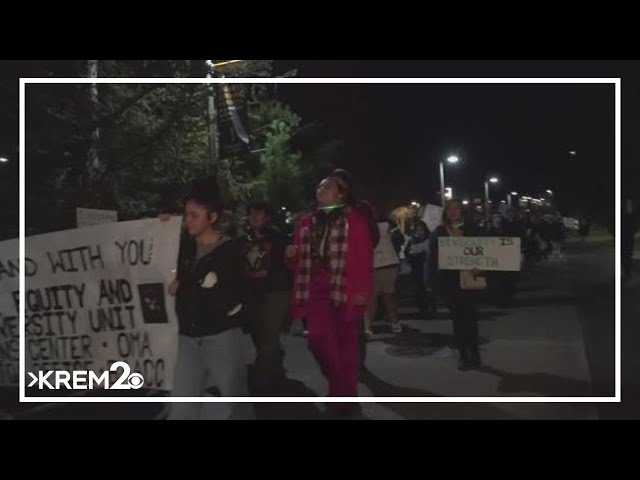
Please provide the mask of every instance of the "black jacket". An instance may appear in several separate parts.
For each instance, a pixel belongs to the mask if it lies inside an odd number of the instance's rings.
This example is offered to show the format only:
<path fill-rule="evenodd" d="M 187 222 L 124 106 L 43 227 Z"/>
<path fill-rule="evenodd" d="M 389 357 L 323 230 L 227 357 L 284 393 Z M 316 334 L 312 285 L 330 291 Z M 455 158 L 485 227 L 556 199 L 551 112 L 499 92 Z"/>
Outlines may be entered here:
<path fill-rule="evenodd" d="M 375 249 L 379 242 L 380 238 L 380 234 L 378 224 L 376 217 L 374 213 L 373 208 L 367 201 L 361 200 L 363 201 L 358 201 L 353 204 L 353 207 L 363 215 L 367 222 L 371 236 L 372 247 Z"/>
<path fill-rule="evenodd" d="M 458 270 L 449 270 L 439 269 L 439 238 L 450 236 L 445 226 L 440 224 L 434 231 L 429 238 L 430 254 L 428 259 L 430 279 L 436 279 L 432 283 L 437 293 L 445 298 L 454 296 L 458 294 L 462 291 L 460 287 L 460 275 Z M 479 233 L 482 233 L 472 226 L 467 222 L 463 228 L 464 236 L 486 236 Z"/>
<path fill-rule="evenodd" d="M 413 222 L 409 227 L 408 230 L 409 241 L 408 241 L 404 251 L 405 257 L 411 263 L 424 263 L 426 259 L 427 255 L 425 252 L 415 253 L 410 253 L 411 249 L 413 245 L 420 244 L 428 240 L 431 235 L 425 222 L 418 219 Z"/>
<path fill-rule="evenodd" d="M 286 237 L 274 229 L 267 227 L 260 238 L 256 238 L 251 231 L 240 241 L 244 260 L 244 268 L 252 296 L 257 296 L 276 291 L 289 291 L 291 287 L 290 273 L 285 263 L 285 248 L 289 243 Z"/>
<path fill-rule="evenodd" d="M 241 246 L 238 241 L 230 240 L 223 241 L 211 252 L 196 261 L 196 242 L 186 235 L 181 242 L 177 277 L 179 284 L 176 301 L 176 312 L 178 317 L 180 334 L 195 337 L 214 335 L 233 328 L 246 328 L 247 319 L 246 297 L 246 281 Z M 238 305 L 243 305 L 239 312 L 229 316 Z M 213 283 L 212 287 L 206 288 L 208 283 Z"/>
<path fill-rule="evenodd" d="M 397 255 L 399 256 L 403 246 L 405 243 L 405 238 L 401 231 L 399 227 L 394 226 L 390 231 L 391 240 Z"/>

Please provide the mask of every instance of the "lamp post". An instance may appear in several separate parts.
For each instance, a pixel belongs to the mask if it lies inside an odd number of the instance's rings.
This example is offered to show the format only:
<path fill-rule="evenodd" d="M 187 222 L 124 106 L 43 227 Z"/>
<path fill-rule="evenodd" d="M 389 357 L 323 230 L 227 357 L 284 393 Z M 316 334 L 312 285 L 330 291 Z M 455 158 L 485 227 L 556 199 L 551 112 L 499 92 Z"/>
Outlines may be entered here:
<path fill-rule="evenodd" d="M 446 198 L 445 191 L 444 167 L 444 162 L 440 160 L 439 168 L 440 166 L 440 181 L 441 203 L 444 208 Z M 459 158 L 455 155 L 451 155 L 445 160 L 449 163 L 454 164 L 458 162 Z"/>
<path fill-rule="evenodd" d="M 487 181 L 486 179 L 484 183 L 485 193 L 485 215 L 487 222 L 489 219 L 489 183 L 498 183 L 498 178 L 494 176 L 492 176 Z"/>

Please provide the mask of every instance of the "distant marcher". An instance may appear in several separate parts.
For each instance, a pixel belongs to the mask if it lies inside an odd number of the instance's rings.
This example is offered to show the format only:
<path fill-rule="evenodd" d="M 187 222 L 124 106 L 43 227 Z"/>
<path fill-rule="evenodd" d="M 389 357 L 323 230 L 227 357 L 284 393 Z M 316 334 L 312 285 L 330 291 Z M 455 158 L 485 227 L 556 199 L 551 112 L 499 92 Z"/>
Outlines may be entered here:
<path fill-rule="evenodd" d="M 633 256 L 635 241 L 635 235 L 638 229 L 638 209 L 631 198 L 626 198 L 623 204 L 623 212 L 621 218 L 621 259 L 623 274 L 623 284 L 626 288 L 632 286 L 633 270 Z"/>

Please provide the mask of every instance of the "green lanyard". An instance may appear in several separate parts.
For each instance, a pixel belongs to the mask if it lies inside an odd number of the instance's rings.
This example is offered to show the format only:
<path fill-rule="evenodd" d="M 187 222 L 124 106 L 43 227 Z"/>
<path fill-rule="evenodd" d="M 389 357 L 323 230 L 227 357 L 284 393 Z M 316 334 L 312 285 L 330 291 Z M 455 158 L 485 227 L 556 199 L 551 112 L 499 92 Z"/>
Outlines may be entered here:
<path fill-rule="evenodd" d="M 326 212 L 331 212 L 340 208 L 342 208 L 345 206 L 341 204 L 336 204 L 338 205 L 332 205 L 321 207 L 319 208 L 322 210 Z"/>

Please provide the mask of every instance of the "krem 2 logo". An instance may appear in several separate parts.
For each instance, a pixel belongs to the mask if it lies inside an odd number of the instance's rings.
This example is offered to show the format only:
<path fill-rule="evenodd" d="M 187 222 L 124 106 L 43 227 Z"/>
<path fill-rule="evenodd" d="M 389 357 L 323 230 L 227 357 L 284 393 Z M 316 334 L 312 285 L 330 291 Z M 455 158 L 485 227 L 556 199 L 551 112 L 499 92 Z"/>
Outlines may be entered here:
<path fill-rule="evenodd" d="M 92 389 L 98 387 L 102 384 L 104 389 L 115 390 L 119 390 L 140 389 L 144 384 L 144 379 L 142 375 L 138 373 L 130 373 L 130 368 L 127 363 L 120 361 L 111 365 L 110 370 L 104 372 L 98 377 L 93 371 L 73 371 L 72 373 L 65 371 L 58 371 L 38 372 L 38 376 L 28 372 L 32 380 L 28 387 L 32 387 L 36 384 L 38 389 L 46 389 L 59 390 L 63 388 L 74 390 L 83 390 Z M 109 372 L 115 372 L 120 368 L 124 369 L 122 375 L 110 386 Z"/>

